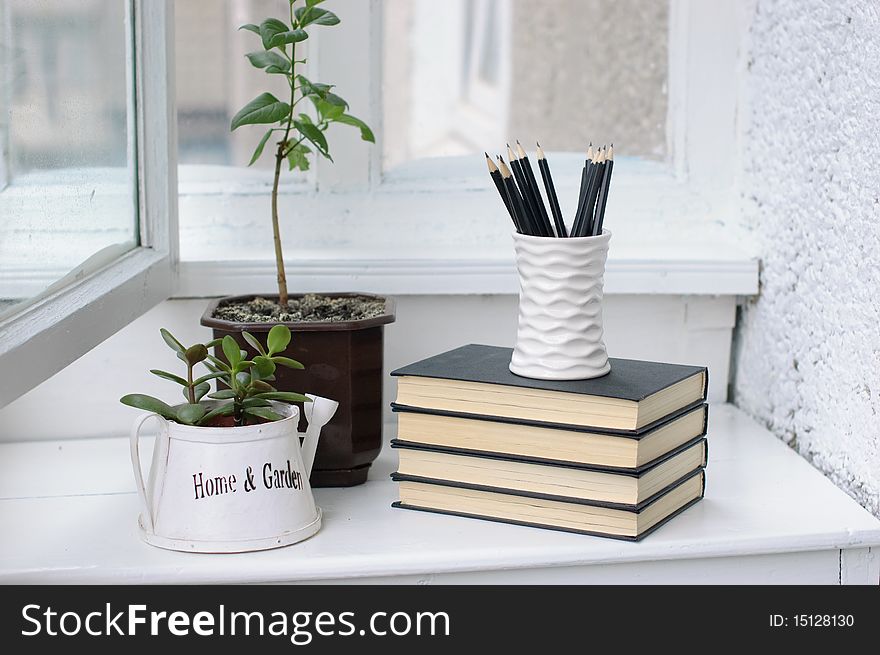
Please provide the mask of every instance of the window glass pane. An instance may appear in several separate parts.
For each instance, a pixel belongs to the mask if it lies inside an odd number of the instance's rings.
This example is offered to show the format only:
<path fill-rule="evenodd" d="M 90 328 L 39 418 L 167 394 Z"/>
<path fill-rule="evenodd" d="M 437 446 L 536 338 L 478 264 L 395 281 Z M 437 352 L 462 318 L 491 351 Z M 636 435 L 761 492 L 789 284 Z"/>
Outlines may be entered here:
<path fill-rule="evenodd" d="M 664 0 L 444 0 L 384 0 L 383 57 L 384 169 L 419 159 L 497 151 L 505 142 L 518 139 L 531 150 L 538 139 L 546 150 L 582 152 L 590 139 L 599 143 L 614 142 L 616 154 L 660 159 L 665 156 L 668 2 Z"/>
<path fill-rule="evenodd" d="M 102 265 L 137 244 L 134 180 L 131 98 L 127 54 L 132 46 L 127 2 L 120 0 L 0 0 L 0 317 L 45 292 L 52 285 L 60 285 Z"/>
<path fill-rule="evenodd" d="M 230 133 L 230 122 L 238 110 L 259 94 L 267 91 L 287 102 L 290 92 L 283 75 L 268 75 L 250 65 L 244 54 L 263 50 L 259 36 L 249 31 L 237 29 L 245 23 L 259 24 L 270 16 L 289 22 L 289 0 L 186 0 L 175 4 L 176 32 L 176 83 L 178 114 L 178 160 L 183 166 L 194 164 L 245 167 L 267 127 L 258 125 L 244 126 Z M 253 166 L 257 169 L 272 169 L 273 163 L 271 156 L 265 156 Z M 307 41 L 296 44 L 296 58 L 307 56 Z M 181 181 L 185 183 L 197 177 L 193 171 L 182 170 Z M 299 72 L 307 73 L 299 64 Z"/>

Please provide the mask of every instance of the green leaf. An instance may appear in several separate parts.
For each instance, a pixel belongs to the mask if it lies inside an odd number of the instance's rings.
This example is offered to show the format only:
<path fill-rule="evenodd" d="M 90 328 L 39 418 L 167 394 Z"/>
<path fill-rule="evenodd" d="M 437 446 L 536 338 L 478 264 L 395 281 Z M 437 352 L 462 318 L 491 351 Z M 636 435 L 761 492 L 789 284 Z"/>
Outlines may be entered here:
<path fill-rule="evenodd" d="M 304 27 L 310 24 L 330 26 L 338 24 L 341 20 L 334 14 L 327 10 L 306 5 L 306 7 L 300 7 L 295 10 L 295 17 L 300 27 Z"/>
<path fill-rule="evenodd" d="M 254 367 L 261 378 L 262 377 L 266 377 L 274 374 L 276 367 L 272 359 L 262 355 L 261 355 L 254 358 Z"/>
<path fill-rule="evenodd" d="M 185 347 L 167 330 L 161 327 L 160 332 L 163 339 L 170 348 L 180 354 L 185 353 Z"/>
<path fill-rule="evenodd" d="M 198 423 L 200 425 L 205 425 L 217 416 L 228 416 L 234 414 L 235 408 L 234 403 L 228 403 L 210 411 L 201 418 Z"/>
<path fill-rule="evenodd" d="M 282 392 L 271 392 L 256 394 L 254 398 L 269 400 L 278 400 L 291 403 L 298 402 L 311 402 L 311 399 L 304 395 L 292 392 Z"/>
<path fill-rule="evenodd" d="M 348 108 L 348 103 L 342 98 L 336 94 L 328 91 L 325 95 L 323 99 L 327 102 L 332 105 L 341 107 Z"/>
<path fill-rule="evenodd" d="M 259 27 L 259 31 L 264 49 L 269 51 L 272 39 L 278 34 L 290 30 L 290 27 L 280 20 L 273 18 L 268 18 L 261 23 Z"/>
<path fill-rule="evenodd" d="M 326 138 L 319 128 L 310 122 L 302 120 L 295 120 L 293 123 L 303 136 L 317 147 L 323 156 L 329 157 L 328 146 Z"/>
<path fill-rule="evenodd" d="M 126 405 L 158 414 L 169 420 L 176 420 L 176 413 L 172 407 L 160 400 L 154 397 L 142 394 L 129 394 L 121 397 L 120 402 Z"/>
<path fill-rule="evenodd" d="M 325 1 L 323 0 L 306 0 L 306 6 L 308 7 L 312 7 Z"/>
<path fill-rule="evenodd" d="M 290 61 L 276 52 L 268 51 L 258 51 L 245 54 L 245 56 L 254 67 L 262 69 L 272 66 L 284 72 L 290 69 Z"/>
<path fill-rule="evenodd" d="M 282 420 L 285 417 L 265 407 L 256 407 L 254 408 L 248 408 L 244 410 L 244 414 L 265 419 L 272 421 Z"/>
<path fill-rule="evenodd" d="M 311 153 L 311 150 L 304 144 L 300 143 L 288 151 L 287 156 L 289 163 L 289 169 L 292 170 L 298 168 L 303 171 L 309 170 L 309 161 L 307 155 Z"/>
<path fill-rule="evenodd" d="M 304 369 L 304 365 L 298 361 L 286 357 L 280 356 L 275 356 L 271 359 L 277 364 L 279 364 L 288 368 L 297 369 Z"/>
<path fill-rule="evenodd" d="M 241 352 L 237 343 L 229 334 L 223 337 L 222 345 L 222 349 L 231 367 L 235 368 L 242 360 Z"/>
<path fill-rule="evenodd" d="M 167 380 L 172 381 L 184 386 L 188 386 L 188 382 L 183 378 L 172 373 L 157 369 L 153 369 L 149 371 L 155 375 L 159 377 Z"/>
<path fill-rule="evenodd" d="M 244 29 L 255 33 L 260 34 L 260 27 L 254 24 L 244 24 L 246 25 L 242 25 L 237 29 L 241 30 Z"/>
<path fill-rule="evenodd" d="M 249 398 L 242 401 L 242 406 L 246 408 L 261 407 L 270 407 L 271 403 L 267 400 L 259 398 Z"/>
<path fill-rule="evenodd" d="M 268 352 L 269 356 L 285 351 L 291 340 L 291 334 L 289 329 L 284 325 L 279 324 L 272 327 L 268 334 L 267 339 Z"/>
<path fill-rule="evenodd" d="M 246 331 L 243 331 L 242 335 L 245 341 L 256 351 L 261 355 L 266 355 L 265 350 L 262 345 L 256 337 L 252 334 Z"/>
<path fill-rule="evenodd" d="M 375 143 L 375 138 L 370 128 L 361 120 L 353 116 L 344 113 L 343 115 L 333 120 L 336 122 L 354 126 L 360 128 L 362 140 Z"/>
<path fill-rule="evenodd" d="M 208 356 L 208 351 L 205 345 L 201 344 L 196 344 L 187 349 L 185 352 L 186 361 L 192 366 L 205 360 Z"/>
<path fill-rule="evenodd" d="M 205 344 L 208 349 L 216 347 L 220 345 L 222 341 L 222 338 L 217 338 L 210 341 Z"/>
<path fill-rule="evenodd" d="M 254 124 L 270 124 L 281 120 L 290 114 L 290 105 L 280 101 L 270 93 L 263 93 L 251 101 L 234 116 L 231 123 L 231 131 L 243 125 Z"/>
<path fill-rule="evenodd" d="M 198 386 L 207 382 L 213 379 L 219 378 L 224 376 L 227 374 L 217 371 L 205 375 L 198 378 L 193 382 L 194 386 Z"/>
<path fill-rule="evenodd" d="M 314 96 L 310 96 L 315 107 L 321 117 L 326 120 L 331 121 L 343 115 L 346 109 L 345 105 L 334 104 L 325 99 Z M 329 93 L 325 95 L 328 99 L 331 96 L 338 98 L 335 94 Z"/>
<path fill-rule="evenodd" d="M 209 398 L 220 400 L 231 399 L 235 397 L 235 392 L 230 389 L 225 389 L 209 394 Z"/>
<path fill-rule="evenodd" d="M 251 385 L 254 390 L 261 392 L 271 392 L 276 390 L 273 386 L 267 383 L 262 380 L 253 380 Z"/>
<path fill-rule="evenodd" d="M 209 355 L 208 360 L 209 361 L 220 370 L 228 374 L 231 372 L 231 368 L 227 363 L 212 355 Z"/>
<path fill-rule="evenodd" d="M 193 425 L 202 418 L 203 418 L 207 411 L 205 407 L 197 403 L 195 404 L 186 404 L 177 408 L 177 417 L 180 422 L 189 425 Z"/>
<path fill-rule="evenodd" d="M 196 402 L 199 402 L 209 391 L 210 393 L 211 386 L 209 382 L 203 382 L 194 386 L 194 393 Z"/>
<path fill-rule="evenodd" d="M 308 33 L 301 29 L 297 29 L 288 31 L 276 33 L 272 38 L 269 45 L 274 48 L 287 44 L 300 42 L 308 38 Z"/>
<path fill-rule="evenodd" d="M 274 130 L 269 129 L 263 136 L 257 146 L 248 164 L 249 167 L 254 164 L 258 160 L 262 153 L 265 145 Z"/>
<path fill-rule="evenodd" d="M 301 92 L 303 96 L 316 95 L 322 98 L 333 88 L 333 85 L 325 84 L 311 81 L 301 74 L 296 76 L 299 83 Z"/>

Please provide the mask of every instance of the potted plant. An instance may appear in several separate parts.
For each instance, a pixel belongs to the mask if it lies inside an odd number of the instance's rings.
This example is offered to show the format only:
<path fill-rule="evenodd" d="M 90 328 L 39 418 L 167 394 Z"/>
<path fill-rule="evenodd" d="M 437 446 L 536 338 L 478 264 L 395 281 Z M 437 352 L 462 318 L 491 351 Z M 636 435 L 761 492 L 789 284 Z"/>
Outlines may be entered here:
<path fill-rule="evenodd" d="M 326 131 L 331 124 L 344 124 L 358 129 L 363 140 L 374 143 L 373 133 L 363 121 L 348 113 L 348 103 L 335 93 L 333 85 L 312 81 L 296 71 L 307 60 L 297 58 L 296 45 L 308 38 L 310 28 L 339 24 L 337 15 L 319 6 L 323 0 L 289 0 L 290 15 L 240 27 L 257 35 L 262 48 L 245 55 L 251 64 L 266 74 L 284 76 L 291 92 L 284 101 L 267 92 L 256 97 L 232 118 L 231 130 L 254 123 L 268 126 L 257 145 L 250 163 L 258 161 L 270 141 L 274 147 L 274 180 L 271 195 L 271 217 L 278 288 L 277 295 L 224 297 L 209 304 L 200 323 L 213 329 L 215 338 L 230 336 L 251 356 L 256 354 L 255 346 L 243 337 L 246 330 L 256 337 L 261 346 L 273 325 L 282 324 L 297 334 L 293 353 L 321 365 L 306 369 L 285 369 L 277 374 L 277 386 L 281 389 L 306 388 L 340 401 L 339 411 L 324 432 L 312 477 L 312 486 L 349 486 L 365 482 L 369 466 L 381 448 L 382 410 L 383 326 L 395 320 L 393 300 L 366 294 L 289 294 L 283 257 L 278 206 L 279 179 L 285 162 L 289 170 L 307 171 L 312 154 L 332 161 Z"/>
<path fill-rule="evenodd" d="M 174 406 L 150 395 L 128 394 L 120 402 L 147 411 L 135 420 L 131 436 L 131 459 L 142 506 L 138 524 L 144 541 L 163 548 L 197 552 L 237 552 L 279 547 L 305 539 L 321 529 L 321 513 L 312 496 L 309 477 L 322 426 L 332 417 L 338 403 L 323 398 L 276 390 L 272 383 L 279 368 L 302 369 L 302 364 L 281 354 L 285 352 L 292 337 L 286 326 L 276 326 L 268 333 L 266 349 L 260 345 L 251 360 L 230 335 L 212 344 L 183 345 L 166 330 L 161 330 L 162 337 L 186 365 L 185 377 L 156 368 L 150 372 L 181 387 L 185 402 Z M 146 483 L 141 470 L 139 443 L 140 427 L 151 418 L 162 424 L 153 448 L 152 464 Z M 303 435 L 298 432 L 299 407 L 289 403 L 304 403 L 308 429 Z M 225 361 L 209 354 L 208 346 L 217 344 L 225 353 Z M 209 394 L 214 379 L 221 389 Z M 195 371 L 200 364 L 207 370 L 199 376 Z M 247 340 L 257 344 L 255 337 L 246 333 Z"/>

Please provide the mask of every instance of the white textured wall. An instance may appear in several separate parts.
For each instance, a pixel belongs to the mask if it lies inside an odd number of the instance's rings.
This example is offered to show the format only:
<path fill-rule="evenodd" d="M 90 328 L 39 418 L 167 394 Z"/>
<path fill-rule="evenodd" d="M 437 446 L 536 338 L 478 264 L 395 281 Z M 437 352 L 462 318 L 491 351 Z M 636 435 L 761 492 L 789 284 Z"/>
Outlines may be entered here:
<path fill-rule="evenodd" d="M 746 78 L 750 104 L 744 154 L 743 191 L 746 221 L 760 245 L 762 267 L 760 296 L 744 308 L 739 329 L 734 401 L 766 425 L 876 515 L 880 515 L 880 266 L 880 6 L 877 2 L 784 0 L 758 2 L 752 26 L 750 61 Z"/>

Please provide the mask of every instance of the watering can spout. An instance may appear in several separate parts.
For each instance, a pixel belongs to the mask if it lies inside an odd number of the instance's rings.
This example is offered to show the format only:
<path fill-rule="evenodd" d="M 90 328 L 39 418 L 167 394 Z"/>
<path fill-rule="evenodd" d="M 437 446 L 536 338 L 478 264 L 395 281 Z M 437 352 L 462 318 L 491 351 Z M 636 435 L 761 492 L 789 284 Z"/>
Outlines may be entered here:
<path fill-rule="evenodd" d="M 316 451 L 322 428 L 328 423 L 335 413 L 338 407 L 338 402 L 318 396 L 307 394 L 312 402 L 304 403 L 303 407 L 308 426 L 302 444 L 302 452 L 303 462 L 307 475 L 311 474 Z"/>

